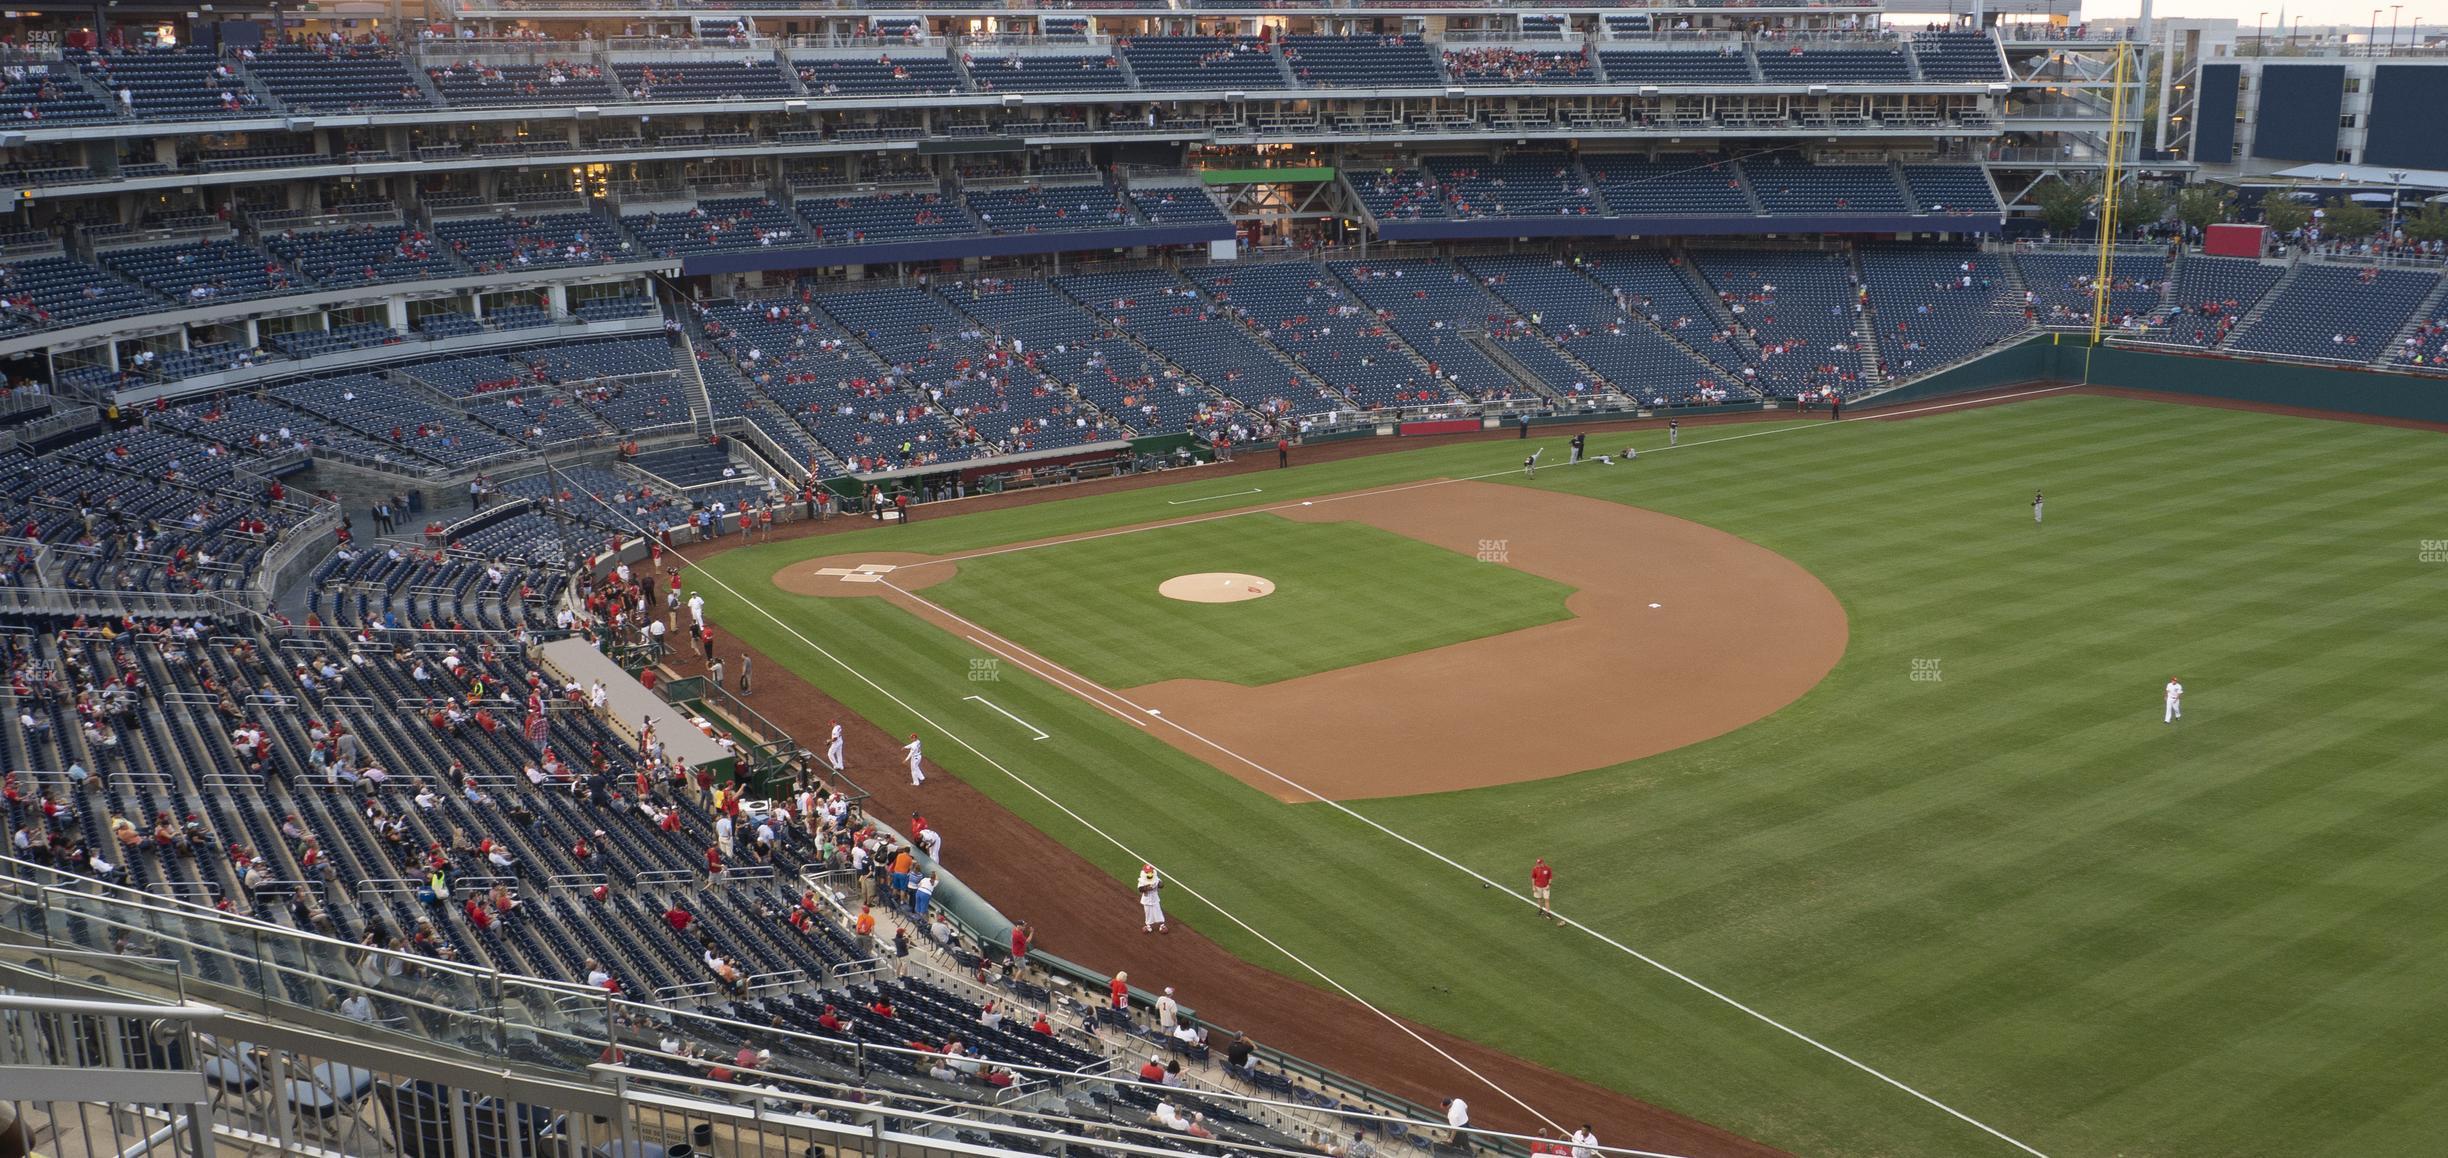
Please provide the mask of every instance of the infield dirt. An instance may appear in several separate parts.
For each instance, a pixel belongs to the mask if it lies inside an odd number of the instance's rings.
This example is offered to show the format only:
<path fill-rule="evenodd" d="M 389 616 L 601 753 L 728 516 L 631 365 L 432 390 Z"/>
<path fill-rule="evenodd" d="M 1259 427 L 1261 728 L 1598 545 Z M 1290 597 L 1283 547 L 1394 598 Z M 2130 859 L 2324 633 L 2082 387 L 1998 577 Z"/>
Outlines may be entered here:
<path fill-rule="evenodd" d="M 1610 501 L 1491 483 L 1460 480 L 1349 494 L 1267 511 L 1304 522 L 1355 521 L 1571 585 L 1570 619 L 1259 686 L 1190 679 L 1108 690 L 1078 679 L 1074 693 L 1137 714 L 1153 708 L 1180 727 L 1155 729 L 1174 746 L 1282 800 L 1353 799 L 1449 791 L 1546 778 L 1618 764 L 1707 739 L 1768 715 L 1809 691 L 1844 654 L 1848 626 L 1839 600 L 1807 570 L 1775 553 L 1710 527 Z M 954 575 L 961 557 L 932 558 L 895 552 L 796 561 L 773 576 L 777 586 L 796 594 L 882 597 L 958 636 L 993 628 L 961 622 L 917 592 Z M 841 571 L 891 564 L 884 582 L 845 582 Z M 1073 535 L 1028 545 L 1057 550 Z M 998 647 L 1029 655 L 1004 639 Z"/>

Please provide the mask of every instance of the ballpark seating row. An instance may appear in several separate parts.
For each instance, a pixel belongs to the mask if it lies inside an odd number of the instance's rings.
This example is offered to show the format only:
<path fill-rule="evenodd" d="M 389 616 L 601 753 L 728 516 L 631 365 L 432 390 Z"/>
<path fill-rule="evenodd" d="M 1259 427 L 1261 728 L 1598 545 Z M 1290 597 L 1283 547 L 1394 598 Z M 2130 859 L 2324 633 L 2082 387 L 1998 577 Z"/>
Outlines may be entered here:
<path fill-rule="evenodd" d="M 2227 341 L 2228 348 L 2249 352 L 2362 363 L 2378 358 L 2438 285 L 2440 275 L 2434 271 L 2305 264 L 2298 267 L 2257 317 L 2241 326 Z"/>
<path fill-rule="evenodd" d="M 2250 260 L 2189 255 L 2178 264 L 2169 300 L 2172 309 L 2165 318 L 2163 339 L 2198 346 L 2212 346 L 2224 341 L 2238 323 L 2278 284 L 2285 267 Z"/>

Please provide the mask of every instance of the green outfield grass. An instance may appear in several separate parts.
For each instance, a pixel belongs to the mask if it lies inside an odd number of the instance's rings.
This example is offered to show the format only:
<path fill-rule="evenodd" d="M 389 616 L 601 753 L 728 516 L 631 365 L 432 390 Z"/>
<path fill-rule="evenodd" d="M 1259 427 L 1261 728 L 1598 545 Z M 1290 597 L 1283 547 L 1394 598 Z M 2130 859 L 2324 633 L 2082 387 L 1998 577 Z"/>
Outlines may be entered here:
<path fill-rule="evenodd" d="M 1533 485 L 1641 505 L 1738 533 L 1809 567 L 1845 602 L 1851 650 L 1819 688 L 1778 714 L 1716 740 L 1628 765 L 1528 785 L 1358 804 L 1359 811 L 1502 880 L 1520 883 L 1534 854 L 1555 861 L 1560 909 L 2053 1156 L 2436 1153 L 2448 1122 L 2448 923 L 2439 917 L 2448 856 L 2448 562 L 2420 562 L 2422 540 L 2448 540 L 2448 442 L 2431 433 L 2107 398 L 2062 396 L 1901 421 L 1686 430 L 1682 448 L 1625 466 L 1543 470 Z M 1054 735 L 1040 744 L 960 699 L 973 647 L 877 600 L 791 598 L 767 580 L 788 559 L 858 547 L 946 552 L 1164 518 L 1169 500 L 1236 488 L 1220 481 L 1101 496 L 860 536 L 740 550 L 704 569 L 891 690 L 903 707 L 732 597 L 709 591 L 716 620 L 893 731 L 931 727 L 929 754 L 1121 877 L 1136 863 L 1013 780 L 1021 776 L 1381 1005 L 1808 1155 L 2011 1154 L 2004 1144 L 1582 934 L 1544 929 L 1518 904 L 1328 808 L 1283 805 L 1020 672 L 1006 672 L 997 700 Z M 1269 472 L 1265 494 L 1201 505 L 1204 510 L 1507 468 L 1525 452 L 1509 440 Z M 1187 893 L 1169 898 L 1187 919 L 1255 962 L 1292 967 Z M 2173 674 L 2190 688 L 2185 722 L 2162 724 L 2158 689 Z M 2028 500 L 2046 487 L 2050 522 L 2034 527 Z M 990 625 L 1027 637 L 1017 603 Z M 1313 887 L 1324 856 L 1335 887 Z"/>
<path fill-rule="evenodd" d="M 957 578 L 928 589 L 927 597 L 1093 680 L 1119 689 L 1184 677 L 1258 685 L 1566 619 L 1569 586 L 1506 567 L 1498 567 L 1363 523 L 1301 523 L 1265 513 L 962 561 Z M 1275 581 L 1276 591 L 1263 599 L 1227 604 L 1194 604 L 1159 595 L 1159 584 L 1178 575 L 1210 571 L 1247 573 Z"/>

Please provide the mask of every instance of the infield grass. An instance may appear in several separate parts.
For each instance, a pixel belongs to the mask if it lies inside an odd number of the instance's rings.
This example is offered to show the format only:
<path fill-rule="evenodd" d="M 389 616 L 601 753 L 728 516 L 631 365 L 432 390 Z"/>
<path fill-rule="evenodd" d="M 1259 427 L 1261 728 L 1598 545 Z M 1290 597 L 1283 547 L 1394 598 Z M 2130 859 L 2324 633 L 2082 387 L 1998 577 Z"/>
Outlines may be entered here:
<path fill-rule="evenodd" d="M 1358 811 L 1519 888 L 1534 854 L 1556 862 L 1558 908 L 2045 1152 L 2056 1155 L 2436 1154 L 2448 1124 L 2448 758 L 2448 562 L 2421 562 L 2422 541 L 2448 538 L 2448 441 L 2433 433 L 2098 397 L 2062 396 L 1901 421 L 1687 430 L 1680 450 L 1644 435 L 1637 465 L 1544 470 L 1532 484 L 1645 506 L 1734 532 L 1799 561 L 1836 591 L 1852 622 L 1849 654 L 1817 689 L 1780 713 L 1715 740 L 1630 764 L 1533 784 L 1357 804 Z M 1022 673 L 1007 674 L 997 699 L 1056 736 L 1040 744 L 958 704 L 973 647 L 875 599 L 792 599 L 767 580 L 812 543 L 735 551 L 706 568 L 924 713 L 923 720 L 734 599 L 708 592 L 720 621 L 890 730 L 943 726 L 1380 1005 L 1807 1155 L 2012 1154 L 2008 1146 L 1586 936 L 1547 929 L 1516 903 L 1326 807 L 1283 805 Z M 857 546 L 947 552 L 1159 519 L 1218 484 L 1190 483 L 821 541 L 825 555 Z M 1272 472 L 1243 505 L 1505 468 L 1524 452 L 1508 440 Z M 1121 877 L 1137 863 L 954 741 L 929 743 L 944 764 Z M 1298 972 L 1187 893 L 1167 899 L 1189 920 L 1250 960 Z M 1249 867 L 1310 864 L 1331 849 L 1333 889 Z M 2158 689 L 2173 674 L 2189 686 L 2186 721 L 2162 724 Z M 1027 639 L 1024 607 L 980 621 Z M 2032 525 L 2033 489 L 2048 490 L 2048 525 Z"/>
<path fill-rule="evenodd" d="M 1184 677 L 1258 685 L 1568 619 L 1565 603 L 1572 587 L 1507 567 L 1493 565 L 1364 523 L 1303 523 L 1268 514 L 1252 514 L 961 561 L 957 578 L 928 588 L 925 596 L 1101 684 L 1120 689 Z M 1242 572 L 1272 580 L 1277 588 L 1263 599 L 1205 605 L 1169 598 L 1157 591 L 1167 578 L 1202 572 Z"/>

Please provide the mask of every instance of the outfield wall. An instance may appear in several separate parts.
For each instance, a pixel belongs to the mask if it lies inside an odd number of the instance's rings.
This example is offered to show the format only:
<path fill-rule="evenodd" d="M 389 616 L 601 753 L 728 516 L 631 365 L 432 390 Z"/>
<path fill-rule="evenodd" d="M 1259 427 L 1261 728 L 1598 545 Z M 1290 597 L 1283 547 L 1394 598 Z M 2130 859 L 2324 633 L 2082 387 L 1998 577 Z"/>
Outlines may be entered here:
<path fill-rule="evenodd" d="M 1901 387 L 1860 405 L 1872 409 L 2030 382 L 2082 383 L 2380 417 L 2448 423 L 2448 382 L 2420 376 L 2108 346 L 2088 349 L 2080 335 L 2045 335 Z"/>

